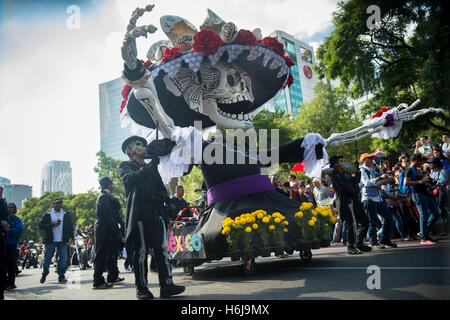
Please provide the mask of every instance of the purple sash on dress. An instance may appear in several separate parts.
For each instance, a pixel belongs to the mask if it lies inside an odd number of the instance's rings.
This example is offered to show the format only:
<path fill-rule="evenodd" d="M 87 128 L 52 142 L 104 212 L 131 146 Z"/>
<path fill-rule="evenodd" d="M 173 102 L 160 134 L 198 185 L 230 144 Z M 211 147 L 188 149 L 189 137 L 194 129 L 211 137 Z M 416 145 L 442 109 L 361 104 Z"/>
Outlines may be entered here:
<path fill-rule="evenodd" d="M 255 193 L 272 190 L 275 190 L 268 176 L 262 175 L 251 175 L 249 176 L 241 177 L 218 184 L 208 189 L 207 194 L 208 202 L 208 206 L 222 200 L 228 199 Z"/>

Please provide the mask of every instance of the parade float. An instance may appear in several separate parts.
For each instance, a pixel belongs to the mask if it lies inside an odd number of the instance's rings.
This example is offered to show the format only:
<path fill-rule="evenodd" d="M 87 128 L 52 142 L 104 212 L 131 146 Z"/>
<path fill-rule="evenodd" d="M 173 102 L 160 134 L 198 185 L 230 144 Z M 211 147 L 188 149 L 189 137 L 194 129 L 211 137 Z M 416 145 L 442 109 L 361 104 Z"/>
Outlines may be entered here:
<path fill-rule="evenodd" d="M 322 168 L 328 161 L 326 146 L 337 146 L 373 135 L 388 139 L 397 135 L 404 121 L 410 121 L 425 113 L 442 111 L 434 108 L 413 111 L 418 101 L 409 106 L 404 104 L 392 109 L 381 110 L 375 117 L 360 127 L 345 133 L 337 133 L 326 139 L 315 133 L 310 133 L 303 137 L 284 144 L 267 147 L 264 152 L 254 153 L 248 143 L 235 143 L 224 138 L 229 130 L 253 131 L 252 117 L 263 109 L 272 107 L 285 87 L 294 83 L 290 69 L 294 64 L 285 52 L 283 44 L 273 37 L 263 37 L 259 28 L 251 31 L 238 28 L 234 23 L 225 21 L 210 10 L 199 30 L 186 19 L 176 16 L 164 16 L 160 18 L 161 27 L 168 38 L 149 45 L 146 62 L 137 56 L 136 39 L 156 32 L 156 26 L 136 26 L 138 19 L 153 9 L 153 4 L 133 11 L 123 42 L 122 53 L 124 62 L 123 79 L 127 82 L 122 92 L 121 118 L 124 124 L 129 124 L 140 131 L 147 141 L 171 139 L 177 144 L 169 153 L 159 155 L 160 163 L 158 169 L 165 184 L 171 179 L 188 174 L 195 164 L 201 169 L 207 194 L 207 207 L 196 222 L 176 223 L 170 226 L 167 239 L 168 248 L 174 261 L 185 268 L 186 274 L 192 274 L 195 267 L 207 261 L 220 260 L 227 256 L 234 260 L 242 260 L 245 272 L 252 273 L 255 269 L 255 258 L 298 251 L 303 260 L 310 261 L 312 250 L 329 245 L 335 218 L 328 207 L 313 207 L 312 203 L 299 203 L 275 191 L 264 169 L 279 163 L 302 163 L 306 174 L 311 177 L 320 177 Z"/>

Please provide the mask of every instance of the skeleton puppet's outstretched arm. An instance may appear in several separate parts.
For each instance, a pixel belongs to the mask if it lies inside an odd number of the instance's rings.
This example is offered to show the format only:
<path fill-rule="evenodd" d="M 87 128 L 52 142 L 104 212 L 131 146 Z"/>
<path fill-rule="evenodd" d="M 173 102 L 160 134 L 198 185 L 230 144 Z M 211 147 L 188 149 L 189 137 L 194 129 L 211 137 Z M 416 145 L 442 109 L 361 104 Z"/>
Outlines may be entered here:
<path fill-rule="evenodd" d="M 434 112 L 444 112 L 444 110 L 437 108 L 429 108 L 412 111 L 413 108 L 421 102 L 417 100 L 409 106 L 404 102 L 385 115 L 371 120 L 371 121 L 364 125 L 347 132 L 332 134 L 327 140 L 327 144 L 333 147 L 360 140 L 377 133 L 383 131 L 387 126 L 398 125 L 401 127 L 403 121 L 411 121 L 427 113 Z M 390 138 L 395 136 L 395 135 L 387 137 Z"/>
<path fill-rule="evenodd" d="M 174 126 L 173 120 L 165 113 L 159 101 L 156 89 L 150 78 L 150 72 L 137 57 L 136 39 L 142 36 L 147 37 L 147 34 L 151 34 L 156 32 L 157 28 L 153 25 L 143 26 L 136 26 L 137 20 L 145 14 L 143 13 L 152 11 L 154 5 L 148 5 L 144 8 L 136 8 L 132 15 L 125 34 L 121 50 L 124 63 L 124 69 L 122 76 L 126 83 L 135 89 L 134 94 L 152 118 L 154 122 L 158 124 L 159 130 L 164 138 L 171 138 Z"/>

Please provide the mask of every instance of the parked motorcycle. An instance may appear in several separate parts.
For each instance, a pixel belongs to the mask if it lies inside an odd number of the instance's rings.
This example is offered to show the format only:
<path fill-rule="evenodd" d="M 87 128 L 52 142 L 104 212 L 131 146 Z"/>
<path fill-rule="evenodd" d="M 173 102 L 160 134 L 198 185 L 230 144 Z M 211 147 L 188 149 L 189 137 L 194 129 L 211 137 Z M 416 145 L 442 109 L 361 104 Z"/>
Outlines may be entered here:
<path fill-rule="evenodd" d="M 38 252 L 36 248 L 27 248 L 25 251 L 25 255 L 23 260 L 22 263 L 22 271 L 24 268 L 29 269 L 32 265 L 34 268 L 38 268 Z"/>
<path fill-rule="evenodd" d="M 73 265 L 78 265 L 80 269 L 81 270 L 85 270 L 89 267 L 90 267 L 88 263 L 89 259 L 89 253 L 86 246 L 87 238 L 81 235 L 77 235 L 74 240 L 74 241 L 70 246 L 70 263 Z"/>

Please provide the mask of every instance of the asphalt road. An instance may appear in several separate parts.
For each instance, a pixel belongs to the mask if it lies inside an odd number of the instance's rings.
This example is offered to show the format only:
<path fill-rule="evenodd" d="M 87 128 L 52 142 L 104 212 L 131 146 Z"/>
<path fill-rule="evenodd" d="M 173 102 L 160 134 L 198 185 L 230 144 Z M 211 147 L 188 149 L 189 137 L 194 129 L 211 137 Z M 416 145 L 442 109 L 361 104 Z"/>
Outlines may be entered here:
<path fill-rule="evenodd" d="M 303 300 L 307 299 L 330 300 L 405 300 L 450 299 L 450 239 L 441 239 L 440 244 L 429 246 L 421 246 L 416 242 L 398 242 L 399 248 L 379 250 L 361 255 L 349 256 L 341 244 L 313 251 L 313 256 L 310 262 L 301 261 L 297 252 L 285 258 L 273 257 L 256 259 L 257 273 L 246 276 L 239 262 L 231 262 L 228 258 L 196 267 L 193 277 L 185 275 L 182 268 L 177 267 L 173 269 L 174 283 L 186 285 L 186 291 L 181 295 L 171 299 L 183 301 L 194 300 L 208 300 L 212 301 L 229 300 L 237 301 L 254 300 Z M 39 283 L 41 269 L 25 269 L 16 280 L 17 289 L 4 292 L 7 300 L 135 300 L 134 274 L 123 269 L 123 260 L 119 260 L 119 266 L 124 282 L 106 290 L 91 290 L 93 269 L 81 271 L 74 267 L 67 271 L 66 276 L 71 282 L 67 284 L 59 284 L 53 267 L 44 285 Z M 149 273 L 149 288 L 159 300 L 159 292 L 157 274 Z"/>

